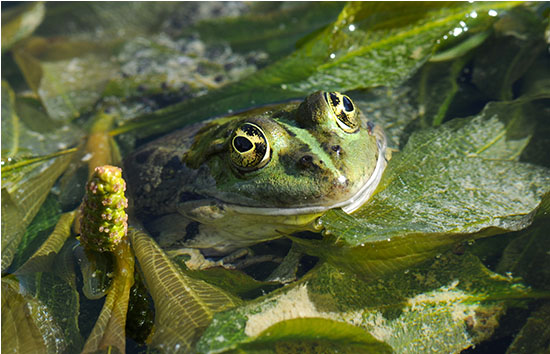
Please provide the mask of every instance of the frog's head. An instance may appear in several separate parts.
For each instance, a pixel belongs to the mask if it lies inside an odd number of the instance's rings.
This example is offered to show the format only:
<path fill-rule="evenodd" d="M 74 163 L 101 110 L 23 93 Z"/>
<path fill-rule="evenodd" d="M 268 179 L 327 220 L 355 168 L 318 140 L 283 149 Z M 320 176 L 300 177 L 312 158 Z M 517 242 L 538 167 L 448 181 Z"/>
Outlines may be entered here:
<path fill-rule="evenodd" d="M 201 196 L 221 202 L 227 206 L 249 214 L 289 215 L 321 212 L 339 206 L 351 213 L 366 201 L 378 183 L 386 163 L 385 156 L 386 141 L 383 132 L 368 122 L 348 96 L 335 92 L 315 92 L 300 103 L 291 103 L 254 110 L 235 116 L 214 120 L 200 131 L 190 149 L 183 159 L 187 167 L 195 171 L 193 178 L 185 181 L 185 195 Z"/>

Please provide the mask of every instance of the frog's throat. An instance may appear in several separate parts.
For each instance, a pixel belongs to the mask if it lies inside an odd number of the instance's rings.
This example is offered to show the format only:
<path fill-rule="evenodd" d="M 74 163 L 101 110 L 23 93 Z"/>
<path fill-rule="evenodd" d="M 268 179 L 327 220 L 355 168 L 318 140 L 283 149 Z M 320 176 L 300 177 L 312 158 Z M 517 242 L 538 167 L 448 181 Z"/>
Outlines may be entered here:
<path fill-rule="evenodd" d="M 371 176 L 359 190 L 352 196 L 346 200 L 341 202 L 326 206 L 315 206 L 291 208 L 273 208 L 249 207 L 233 204 L 226 204 L 225 207 L 238 213 L 245 214 L 268 215 L 289 215 L 322 213 L 330 209 L 341 208 L 345 212 L 349 214 L 355 211 L 360 207 L 371 197 L 379 183 L 383 173 L 387 164 L 386 156 L 387 142 L 384 132 L 379 128 L 375 126 L 374 133 L 378 148 L 378 154 L 376 166 Z"/>

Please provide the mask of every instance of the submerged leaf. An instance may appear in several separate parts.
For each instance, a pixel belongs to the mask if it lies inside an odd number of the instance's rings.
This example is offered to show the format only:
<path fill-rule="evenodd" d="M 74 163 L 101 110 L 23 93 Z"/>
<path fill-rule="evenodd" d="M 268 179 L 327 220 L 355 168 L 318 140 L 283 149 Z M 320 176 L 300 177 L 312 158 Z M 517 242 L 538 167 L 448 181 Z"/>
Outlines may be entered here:
<path fill-rule="evenodd" d="M 507 230 L 521 230 L 531 223 L 530 213 L 536 210 L 544 194 L 550 191 L 550 171 L 544 168 L 515 161 L 529 140 L 530 132 L 524 123 L 526 119 L 521 102 L 491 104 L 478 116 L 467 119 L 456 119 L 443 125 L 438 129 L 429 129 L 418 132 L 412 136 L 403 151 L 390 161 L 374 198 L 351 216 L 339 210 L 330 211 L 321 218 L 324 228 L 338 240 L 336 246 L 327 248 L 327 242 L 299 241 L 309 244 L 311 253 L 317 253 L 340 265 L 373 275 L 405 267 L 435 255 L 443 248 L 460 241 L 484 236 Z"/>
<path fill-rule="evenodd" d="M 2 277 L 2 343 L 3 351 L 7 351 L 31 353 L 46 353 L 77 352 L 81 349 L 82 341 L 78 328 L 78 291 L 54 275 L 46 273 L 34 273 L 36 274 L 14 277 Z"/>
<path fill-rule="evenodd" d="M 113 280 L 100 314 L 92 331 L 86 342 L 82 353 L 94 353 L 100 350 L 111 350 L 115 348 L 121 353 L 125 353 L 126 343 L 126 334 L 125 330 L 128 304 L 130 293 L 134 280 L 134 255 L 132 251 L 128 240 L 124 239 L 121 243 L 118 244 L 114 252 L 116 259 L 116 263 Z"/>
<path fill-rule="evenodd" d="M 536 288 L 550 290 L 550 237 L 548 237 L 548 230 L 550 230 L 550 220 L 546 219 L 535 223 L 532 227 L 517 235 L 512 241 L 508 243 L 496 268 L 499 273 L 505 274 L 512 274 L 515 276 L 521 276 L 527 284 Z M 550 194 L 547 198 L 550 199 Z"/>
<path fill-rule="evenodd" d="M 540 306 L 537 310 L 533 312 L 519 333 L 517 334 L 512 343 L 506 352 L 506 354 L 539 354 L 548 353 L 550 350 L 550 327 L 547 320 L 550 318 L 550 302 L 546 302 Z"/>
<path fill-rule="evenodd" d="M 61 215 L 55 229 L 45 242 L 41 246 L 15 273 L 18 274 L 26 274 L 34 272 L 45 272 L 50 270 L 55 258 L 63 246 L 68 237 L 70 236 L 72 224 L 75 217 L 76 212 L 72 211 Z"/>
<path fill-rule="evenodd" d="M 392 347 L 376 339 L 365 330 L 346 323 L 324 318 L 295 318 L 276 323 L 265 330 L 256 337 L 253 342 L 237 346 L 242 350 L 247 351 L 252 349 L 261 350 L 271 349 L 275 352 L 294 353 L 308 352 L 323 353 L 392 353 Z M 204 352 L 216 352 L 205 350 Z"/>
<path fill-rule="evenodd" d="M 20 5 L 6 10 L 2 10 L 2 37 L 1 41 L 2 45 L 2 53 L 11 48 L 14 44 L 30 35 L 40 24 L 44 18 L 45 10 L 45 6 L 43 2 L 28 3 L 30 4 Z"/>
<path fill-rule="evenodd" d="M 101 98 L 101 94 L 107 83 L 116 72 L 116 66 L 108 58 L 107 52 L 109 48 L 102 48 L 96 44 L 89 42 L 61 40 L 50 43 L 45 39 L 35 37 L 31 40 L 27 41 L 25 46 L 16 50 L 14 54 L 16 62 L 21 69 L 28 84 L 41 100 L 50 117 L 57 121 L 67 122 L 92 109 L 94 103 Z"/>
<path fill-rule="evenodd" d="M 531 297 L 531 293 L 514 279 L 497 275 L 487 270 L 476 257 L 467 254 L 462 256 L 446 254 L 430 264 L 403 272 L 396 272 L 382 279 L 368 282 L 353 274 L 342 271 L 326 263 L 298 282 L 247 305 L 215 315 L 214 320 L 198 343 L 198 349 L 202 352 L 223 352 L 237 349 L 254 348 L 270 341 L 268 334 L 271 329 L 278 329 L 273 334 L 279 342 L 285 342 L 317 337 L 337 346 L 341 338 L 336 334 L 328 337 L 323 328 L 311 325 L 319 318 L 348 323 L 368 333 L 378 341 L 390 346 L 396 353 L 458 352 L 489 337 L 498 324 L 498 319 L 505 309 L 505 301 Z M 290 331 L 282 330 L 286 326 L 299 326 L 291 320 L 309 318 L 311 322 L 305 321 L 301 324 L 307 326 Z"/>
<path fill-rule="evenodd" d="M 178 266 L 169 259 L 151 237 L 139 231 L 131 231 L 129 235 L 148 288 L 154 301 L 155 309 L 155 329 L 151 345 L 167 352 L 189 352 L 213 317 L 215 313 L 237 305 L 240 301 L 219 289 L 201 280 L 192 278 L 182 273 Z"/>
<path fill-rule="evenodd" d="M 2 170 L 2 270 L 7 269 L 11 262 L 27 226 L 28 226 L 42 205 L 55 181 L 65 169 L 72 155 L 68 154 L 56 158 L 43 161 L 37 164 L 33 164 L 7 172 Z"/>
<path fill-rule="evenodd" d="M 513 3 L 457 3 L 450 5 L 423 3 L 391 5 L 386 3 L 364 2 L 355 2 L 347 4 L 336 21 L 321 32 L 311 37 L 289 56 L 242 80 L 198 98 L 173 105 L 124 124 L 112 133 L 117 134 L 137 129 L 140 136 L 163 132 L 211 117 L 241 110 L 251 106 L 265 104 L 304 96 L 316 90 L 345 91 L 382 85 L 395 87 L 410 77 L 432 53 L 437 46 L 436 41 L 456 26 L 459 21 L 464 20 L 471 26 L 478 23 L 481 27 L 490 25 L 495 19 L 486 14 L 489 9 L 505 9 L 517 5 Z M 475 10 L 480 14 L 476 20 L 468 19 L 466 15 Z"/>
<path fill-rule="evenodd" d="M 2 160 L 16 156 L 19 145 L 19 118 L 15 110 L 15 95 L 8 82 L 2 80 L 2 92 L 1 113 L 2 117 L 1 121 L 2 135 L 2 147 L 1 145 L 2 153 Z"/>

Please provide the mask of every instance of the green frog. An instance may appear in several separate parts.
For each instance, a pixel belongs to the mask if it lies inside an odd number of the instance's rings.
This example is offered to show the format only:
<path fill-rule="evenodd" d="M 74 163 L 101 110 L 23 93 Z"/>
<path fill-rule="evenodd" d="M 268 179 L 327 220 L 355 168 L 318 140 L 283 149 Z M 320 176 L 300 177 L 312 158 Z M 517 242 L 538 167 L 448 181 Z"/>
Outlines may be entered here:
<path fill-rule="evenodd" d="M 143 146 L 125 160 L 125 173 L 130 189 L 134 212 L 163 248 L 189 250 L 198 268 L 205 267 L 202 256 L 220 256 L 265 241 L 272 240 L 297 231 L 317 230 L 317 218 L 330 209 L 339 208 L 351 214 L 367 201 L 378 184 L 387 163 L 387 141 L 382 129 L 366 119 L 349 97 L 337 92 L 315 92 L 300 102 L 291 102 L 259 108 L 235 115 L 205 121 L 174 132 Z"/>

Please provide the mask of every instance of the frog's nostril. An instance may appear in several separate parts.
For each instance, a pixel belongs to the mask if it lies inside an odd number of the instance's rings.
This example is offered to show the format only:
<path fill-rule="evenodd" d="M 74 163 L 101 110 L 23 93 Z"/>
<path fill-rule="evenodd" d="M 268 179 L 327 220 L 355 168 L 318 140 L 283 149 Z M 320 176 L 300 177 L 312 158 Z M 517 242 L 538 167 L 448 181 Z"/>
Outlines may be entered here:
<path fill-rule="evenodd" d="M 302 167 L 307 168 L 313 166 L 313 157 L 310 155 L 304 155 L 299 159 L 299 163 Z"/>
<path fill-rule="evenodd" d="M 342 151 L 341 146 L 339 145 L 333 145 L 332 147 L 331 145 L 331 150 L 337 154 L 335 155 L 340 155 Z"/>

